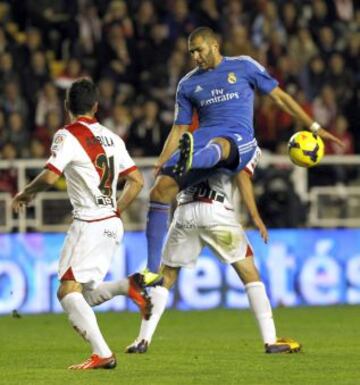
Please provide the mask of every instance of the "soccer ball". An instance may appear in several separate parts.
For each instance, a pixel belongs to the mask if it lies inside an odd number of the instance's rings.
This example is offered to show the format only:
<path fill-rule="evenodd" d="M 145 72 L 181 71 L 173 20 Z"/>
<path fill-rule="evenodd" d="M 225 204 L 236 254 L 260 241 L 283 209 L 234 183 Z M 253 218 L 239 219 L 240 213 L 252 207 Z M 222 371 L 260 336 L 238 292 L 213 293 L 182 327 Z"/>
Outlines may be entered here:
<path fill-rule="evenodd" d="M 322 139 L 317 135 L 309 131 L 301 131 L 294 134 L 290 139 L 288 143 L 288 150 L 289 156 L 291 160 L 295 165 L 308 168 L 314 166 L 320 162 L 324 155 L 324 143 Z"/>

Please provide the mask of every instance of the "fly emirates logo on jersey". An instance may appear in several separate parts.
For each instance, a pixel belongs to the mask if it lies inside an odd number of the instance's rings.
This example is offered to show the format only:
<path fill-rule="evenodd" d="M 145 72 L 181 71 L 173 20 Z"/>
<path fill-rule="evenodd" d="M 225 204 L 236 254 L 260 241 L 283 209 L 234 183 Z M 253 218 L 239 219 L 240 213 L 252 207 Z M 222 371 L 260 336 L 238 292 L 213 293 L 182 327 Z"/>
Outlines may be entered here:
<path fill-rule="evenodd" d="M 237 91 L 233 92 L 230 92 L 226 93 L 223 88 L 217 89 L 218 88 L 211 90 L 211 98 L 203 100 L 200 101 L 200 103 L 201 107 L 213 104 L 225 102 L 234 99 L 239 99 L 240 97 L 238 92 Z"/>

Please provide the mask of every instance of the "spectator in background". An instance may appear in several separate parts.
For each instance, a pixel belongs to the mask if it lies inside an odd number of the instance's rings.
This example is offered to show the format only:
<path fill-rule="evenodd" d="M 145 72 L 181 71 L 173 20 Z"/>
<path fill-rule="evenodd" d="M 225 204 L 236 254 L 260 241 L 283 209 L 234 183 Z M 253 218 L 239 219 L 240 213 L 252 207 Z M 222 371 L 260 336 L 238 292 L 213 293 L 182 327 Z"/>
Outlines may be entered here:
<path fill-rule="evenodd" d="M 43 159 L 47 158 L 50 154 L 49 155 L 49 150 L 45 148 L 44 144 L 39 140 L 37 138 L 33 138 L 30 142 L 29 149 L 29 158 L 34 159 Z"/>
<path fill-rule="evenodd" d="M 60 73 L 60 75 L 55 78 L 55 85 L 61 89 L 63 90 L 67 90 L 75 80 L 83 76 L 84 75 L 82 67 L 80 60 L 74 57 L 73 57 L 66 61 L 66 62 L 64 70 Z"/>
<path fill-rule="evenodd" d="M 159 79 L 164 79 L 163 77 L 167 70 L 166 65 L 168 59 L 173 48 L 169 39 L 167 26 L 164 24 L 156 23 L 151 28 L 148 43 L 140 47 L 139 46 L 138 55 L 142 58 L 147 58 L 140 65 L 140 71 L 141 85 L 143 88 L 144 93 L 154 84 L 159 83 Z M 165 77 L 165 82 L 167 81 L 166 76 Z"/>
<path fill-rule="evenodd" d="M 302 79 L 302 85 L 304 89 L 308 99 L 313 100 L 318 95 L 320 91 L 324 86 L 326 82 L 326 68 L 324 60 L 322 59 L 320 55 L 317 55 L 311 59 L 304 71 Z"/>
<path fill-rule="evenodd" d="M 270 35 L 272 31 L 277 31 L 280 35 L 282 40 L 284 41 L 286 34 L 284 27 L 280 19 L 276 3 L 273 1 L 268 1 L 264 6 L 264 10 L 256 17 L 252 26 L 252 41 L 256 48 L 265 48 L 269 40 Z"/>
<path fill-rule="evenodd" d="M 299 16 L 300 12 L 298 8 L 294 3 L 290 1 L 286 1 L 281 7 L 280 10 L 281 20 L 285 30 L 286 31 L 287 41 L 292 37 L 296 36 L 298 32 Z"/>
<path fill-rule="evenodd" d="M 39 29 L 34 27 L 29 27 L 25 32 L 25 40 L 22 45 L 18 46 L 18 51 L 16 55 L 19 68 L 27 67 L 30 62 L 33 53 L 39 51 L 44 51 L 45 49 L 41 33 Z"/>
<path fill-rule="evenodd" d="M 62 103 L 58 94 L 58 90 L 52 82 L 47 82 L 40 91 L 35 109 L 35 123 L 37 127 L 44 125 L 46 118 L 51 111 L 61 116 L 63 111 L 63 107 Z"/>
<path fill-rule="evenodd" d="M 289 41 L 288 50 L 290 56 L 298 63 L 300 70 L 306 67 L 307 63 L 319 52 L 314 41 L 308 29 L 304 27 L 298 29 L 297 34 L 291 37 Z"/>
<path fill-rule="evenodd" d="M 0 27 L 0 54 L 4 53 L 5 52 L 11 52 L 12 48 L 11 44 L 9 44 L 9 42 L 7 38 L 3 27 L 1 25 Z"/>
<path fill-rule="evenodd" d="M 222 28 L 226 37 L 232 29 L 238 26 L 242 26 L 248 30 L 249 22 L 249 14 L 244 11 L 243 0 L 227 0 L 222 10 L 221 18 L 222 20 Z M 233 42 L 236 44 L 236 41 Z"/>
<path fill-rule="evenodd" d="M 266 51 L 267 63 L 270 68 L 275 68 L 280 57 L 282 57 L 287 54 L 287 49 L 285 43 L 284 37 L 279 31 L 275 30 L 269 32 L 268 39 L 268 46 Z"/>
<path fill-rule="evenodd" d="M 291 181 L 291 171 L 288 169 L 283 169 L 269 168 L 262 177 L 262 180 L 258 182 L 263 186 L 264 193 L 259 197 L 258 202 L 259 211 L 261 211 L 264 222 L 271 228 L 292 228 L 301 227 L 304 225 L 306 216 L 306 210 L 298 195 L 294 189 L 293 184 Z"/>
<path fill-rule="evenodd" d="M 345 147 L 335 146 L 330 143 L 326 143 L 326 154 L 343 155 L 350 155 L 354 154 L 354 141 L 353 137 L 351 133 L 348 129 L 348 122 L 346 118 L 342 115 L 338 115 L 335 120 L 335 123 L 330 131 L 340 139 Z"/>
<path fill-rule="evenodd" d="M 115 82 L 110 78 L 101 78 L 98 83 L 98 90 L 99 94 L 98 99 L 98 107 L 97 116 L 100 121 L 110 117 L 112 113 L 113 106 L 115 99 L 116 95 Z"/>
<path fill-rule="evenodd" d="M 157 22 L 157 15 L 155 11 L 154 5 L 151 1 L 145 0 L 139 3 L 134 19 L 134 32 L 135 32 L 134 36 L 137 42 L 140 49 L 145 45 L 147 41 L 150 34 L 151 27 Z M 176 7 L 176 2 L 173 6 Z"/>
<path fill-rule="evenodd" d="M 119 104 L 115 104 L 112 111 L 112 115 L 108 118 L 104 119 L 103 124 L 111 130 L 118 135 L 125 141 L 127 140 L 129 128 L 132 122 L 129 110 L 129 108 L 123 105 Z"/>
<path fill-rule="evenodd" d="M 3 111 L 1 109 L 0 112 L 0 149 L 1 149 L 5 142 L 6 138 L 6 128 L 5 115 Z"/>
<path fill-rule="evenodd" d="M 353 78 L 351 73 L 345 66 L 345 62 L 343 56 L 339 53 L 335 53 L 331 55 L 327 75 L 327 84 L 331 85 L 334 88 L 336 96 L 336 100 L 339 107 L 343 107 L 349 102 L 352 97 L 354 91 L 352 87 L 353 83 Z"/>
<path fill-rule="evenodd" d="M 198 25 L 205 25 L 210 28 L 217 32 L 221 31 L 221 19 L 218 7 L 216 0 L 201 0 L 196 2 L 196 21 Z"/>
<path fill-rule="evenodd" d="M 0 98 L 0 107 L 7 115 L 16 112 L 20 114 L 26 122 L 28 115 L 28 106 L 24 98 L 20 95 L 19 83 L 13 80 L 5 82 L 4 89 L 4 94 Z"/>
<path fill-rule="evenodd" d="M 165 129 L 159 117 L 159 106 L 156 101 L 149 100 L 145 102 L 143 109 L 143 116 L 138 120 L 134 121 L 130 128 L 127 143 L 130 153 L 134 156 L 155 156 L 160 153 L 166 134 Z"/>
<path fill-rule="evenodd" d="M 134 81 L 137 68 L 133 64 L 130 52 L 136 53 L 136 50 L 131 40 L 127 40 L 124 35 L 121 25 L 113 24 L 104 36 L 104 40 L 99 49 L 99 77 L 107 77 L 112 79 L 118 83 L 130 83 Z"/>
<path fill-rule="evenodd" d="M 24 95 L 29 105 L 30 112 L 29 118 L 33 123 L 34 121 L 36 106 L 39 97 L 39 93 L 46 83 L 50 81 L 50 78 L 46 60 L 45 53 L 41 51 L 36 51 L 32 53 L 31 59 L 30 66 L 24 70 L 23 79 L 23 89 Z M 35 118 L 35 122 L 37 125 L 36 120 Z"/>
<path fill-rule="evenodd" d="M 20 77 L 14 65 L 13 57 L 11 53 L 9 52 L 4 52 L 0 54 L 0 95 L 3 94 L 4 90 L 4 86 L 7 81 L 18 81 Z"/>
<path fill-rule="evenodd" d="M 229 31 L 228 37 L 224 43 L 224 54 L 228 56 L 232 56 L 245 55 L 254 56 L 255 54 L 254 49 L 251 44 L 248 33 L 248 30 L 241 24 L 234 25 Z"/>
<path fill-rule="evenodd" d="M 47 31 L 46 37 L 47 39 L 46 43 L 59 57 L 64 50 L 67 50 L 68 55 L 71 51 L 72 45 L 76 42 L 78 34 L 78 25 L 76 22 L 76 18 L 78 10 L 78 1 L 60 0 L 52 1 L 54 0 L 27 0 L 27 5 L 28 15 L 32 23 L 43 30 Z"/>
<path fill-rule="evenodd" d="M 336 50 L 337 44 L 336 45 L 336 40 L 334 32 L 332 28 L 328 26 L 325 26 L 320 29 L 319 33 L 318 46 L 320 54 L 325 61 L 327 61 L 330 57 Z"/>
<path fill-rule="evenodd" d="M 344 56 L 346 61 L 346 67 L 351 70 L 359 82 L 360 78 L 360 63 L 359 59 L 360 55 L 360 31 L 356 32 L 353 32 L 348 35 L 348 38 L 344 52 Z"/>
<path fill-rule="evenodd" d="M 36 127 L 33 137 L 40 141 L 48 152 L 49 152 L 51 144 L 52 139 L 56 131 L 63 125 L 62 118 L 63 114 L 58 112 L 55 110 L 50 110 L 45 114 L 45 119 L 43 124 Z"/>
<path fill-rule="evenodd" d="M 86 1 L 79 4 L 80 6 L 79 14 L 77 18 L 79 32 L 78 43 L 78 47 L 81 54 L 86 56 L 94 54 L 96 46 L 100 43 L 102 36 L 102 22 L 98 14 L 98 11 L 95 5 L 90 1 Z"/>
<path fill-rule="evenodd" d="M 103 21 L 105 32 L 111 25 L 116 24 L 120 25 L 125 38 L 128 39 L 133 38 L 134 34 L 134 28 L 132 19 L 129 17 L 127 5 L 125 1 L 121 0 L 114 0 L 108 3 L 107 11 L 104 16 Z"/>
<path fill-rule="evenodd" d="M 189 9 L 188 4 L 186 0 L 175 0 L 171 3 L 169 3 L 168 13 L 165 18 L 165 21 L 169 29 L 169 37 L 172 41 L 176 40 L 180 37 L 186 36 L 197 26 L 197 22 L 195 17 Z"/>
<path fill-rule="evenodd" d="M 330 85 L 326 85 L 321 89 L 320 96 L 316 97 L 313 103 L 313 107 L 314 117 L 317 122 L 323 126 L 330 127 L 334 124 L 336 116 L 338 112 L 338 108 L 336 102 L 336 98 L 334 89 Z"/>
<path fill-rule="evenodd" d="M 311 3 L 311 17 L 309 21 L 308 25 L 313 36 L 316 42 L 318 43 L 320 39 L 319 35 L 319 31 L 320 31 L 322 27 L 326 27 L 327 26 L 332 25 L 334 20 L 329 11 L 327 4 L 324 0 L 313 0 Z"/>
<path fill-rule="evenodd" d="M 8 192 L 14 196 L 17 191 L 17 171 L 15 167 L 10 167 L 6 169 L 0 169 L 0 192 Z M 6 142 L 2 147 L 0 153 L 0 159 L 5 160 L 13 161 L 18 158 L 16 147 L 12 143 Z"/>
<path fill-rule="evenodd" d="M 23 116 L 18 112 L 15 111 L 9 114 L 7 121 L 6 136 L 6 141 L 10 142 L 14 145 L 16 149 L 16 153 L 22 157 L 26 156 L 28 152 L 29 137 L 29 133 L 25 125 Z"/>

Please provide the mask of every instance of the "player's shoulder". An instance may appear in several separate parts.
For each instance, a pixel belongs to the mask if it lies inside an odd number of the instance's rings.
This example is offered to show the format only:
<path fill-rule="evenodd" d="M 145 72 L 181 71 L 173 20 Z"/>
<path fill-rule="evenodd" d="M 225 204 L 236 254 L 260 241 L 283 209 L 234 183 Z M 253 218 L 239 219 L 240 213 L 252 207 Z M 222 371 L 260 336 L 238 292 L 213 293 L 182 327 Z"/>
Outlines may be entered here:
<path fill-rule="evenodd" d="M 53 136 L 53 141 L 57 143 L 59 143 L 65 141 L 66 139 L 71 137 L 71 135 L 70 131 L 65 128 L 68 126 L 65 126 L 60 128 L 56 131 L 55 132 Z"/>
<path fill-rule="evenodd" d="M 229 66 L 233 66 L 236 67 L 240 66 L 244 68 L 256 68 L 256 69 L 261 71 L 261 72 L 265 71 L 265 67 L 263 66 L 256 60 L 250 56 L 246 55 L 240 55 L 238 56 L 229 56 L 225 57 L 226 64 Z"/>
<path fill-rule="evenodd" d="M 119 135 L 115 133 L 107 127 L 98 122 L 98 127 L 100 128 L 102 136 L 105 136 L 112 139 L 114 141 L 115 145 L 121 146 L 125 146 L 125 142 L 124 141 Z"/>
<path fill-rule="evenodd" d="M 178 88 L 179 87 L 186 85 L 187 83 L 191 83 L 191 82 L 200 72 L 200 68 L 198 67 L 196 67 L 181 78 L 178 84 Z"/>

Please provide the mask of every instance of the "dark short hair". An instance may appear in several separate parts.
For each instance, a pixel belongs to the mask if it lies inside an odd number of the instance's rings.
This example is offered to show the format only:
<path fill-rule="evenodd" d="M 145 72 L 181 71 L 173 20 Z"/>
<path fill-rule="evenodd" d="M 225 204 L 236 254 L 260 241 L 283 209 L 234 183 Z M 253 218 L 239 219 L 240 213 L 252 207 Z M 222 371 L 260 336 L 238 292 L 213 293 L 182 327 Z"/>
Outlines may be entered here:
<path fill-rule="evenodd" d="M 189 34 L 188 40 L 191 41 L 200 36 L 206 40 L 213 40 L 217 41 L 217 36 L 215 32 L 211 28 L 207 27 L 198 27 Z"/>
<path fill-rule="evenodd" d="M 67 101 L 67 106 L 71 113 L 75 115 L 79 115 L 84 114 L 90 112 L 94 105 L 98 100 L 97 88 L 91 79 L 87 78 L 81 78 L 72 83 L 71 87 L 68 90 L 66 99 Z"/>

